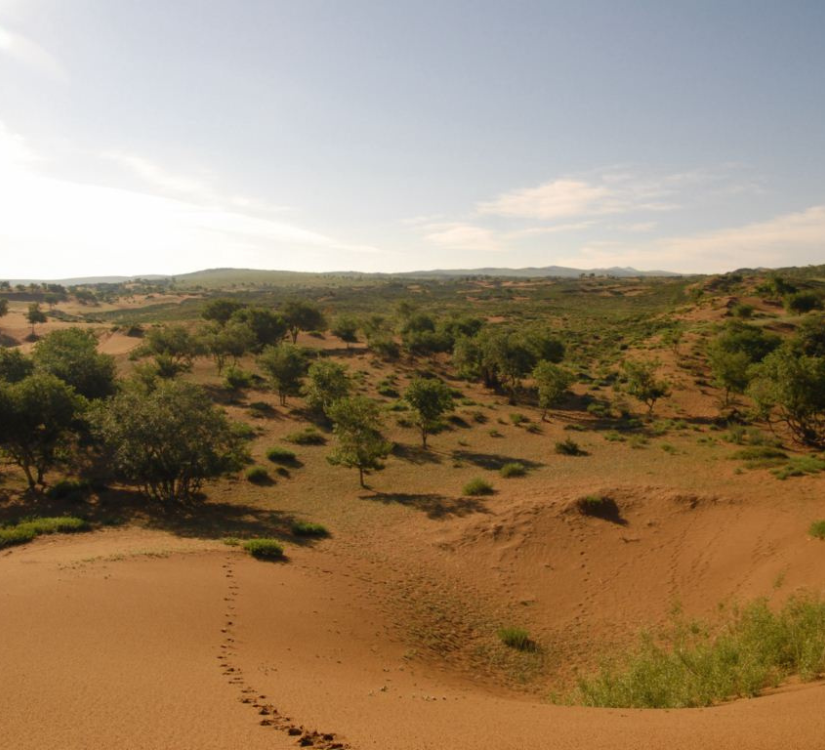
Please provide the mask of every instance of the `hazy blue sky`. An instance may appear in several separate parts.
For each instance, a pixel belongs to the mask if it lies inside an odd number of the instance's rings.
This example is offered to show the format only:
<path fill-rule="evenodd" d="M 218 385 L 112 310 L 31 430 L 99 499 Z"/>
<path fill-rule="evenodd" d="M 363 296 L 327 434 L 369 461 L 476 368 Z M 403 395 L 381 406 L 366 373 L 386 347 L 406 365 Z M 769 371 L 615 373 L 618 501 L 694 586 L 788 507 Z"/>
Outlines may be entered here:
<path fill-rule="evenodd" d="M 565 265 L 581 267 L 616 265 L 694 271 L 825 262 L 825 2 L 738 0 L 528 2 L 359 0 L 0 0 L 0 278 L 178 272 L 220 266 L 321 270 L 407 270 L 438 267 Z"/>

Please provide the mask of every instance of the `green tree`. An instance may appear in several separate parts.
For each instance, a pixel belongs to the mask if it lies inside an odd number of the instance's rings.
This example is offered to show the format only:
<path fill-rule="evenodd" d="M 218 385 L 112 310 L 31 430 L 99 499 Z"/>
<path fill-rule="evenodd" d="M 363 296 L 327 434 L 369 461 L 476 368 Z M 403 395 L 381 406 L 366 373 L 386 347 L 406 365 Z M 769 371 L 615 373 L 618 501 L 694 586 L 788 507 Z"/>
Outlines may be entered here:
<path fill-rule="evenodd" d="M 200 333 L 200 342 L 202 347 L 215 361 L 218 373 L 221 374 L 228 358 L 235 364 L 245 354 L 256 346 L 256 336 L 248 324 L 236 320 L 232 320 L 224 325 L 216 324 L 210 326 Z"/>
<path fill-rule="evenodd" d="M 334 403 L 350 394 L 351 386 L 347 369 L 344 365 L 326 360 L 320 360 L 311 364 L 308 371 L 308 381 L 305 387 L 304 392 L 308 405 L 314 410 L 326 415 Z"/>
<path fill-rule="evenodd" d="M 185 326 L 178 325 L 153 326 L 147 333 L 143 345 L 136 350 L 134 356 L 141 357 L 153 357 L 159 376 L 166 378 L 172 378 L 183 372 L 187 372 L 191 370 L 195 357 L 201 353 L 200 343 Z"/>
<path fill-rule="evenodd" d="M 748 391 L 755 403 L 759 414 L 770 421 L 778 421 L 785 424 L 797 440 L 804 444 L 818 448 L 825 448 L 825 358 L 801 354 L 789 343 L 769 354 L 759 365 L 754 366 L 754 377 Z"/>
<path fill-rule="evenodd" d="M 32 337 L 36 336 L 35 328 L 36 324 L 41 324 L 46 323 L 47 319 L 45 313 L 40 309 L 40 304 L 36 302 L 32 302 L 28 306 L 26 317 L 32 328 Z"/>
<path fill-rule="evenodd" d="M 655 377 L 661 364 L 657 361 L 650 362 L 632 361 L 625 361 L 622 366 L 626 379 L 626 390 L 630 395 L 648 406 L 648 415 L 652 415 L 656 401 L 670 394 L 668 383 Z"/>
<path fill-rule="evenodd" d="M 389 453 L 392 447 L 381 434 L 382 423 L 379 405 L 365 396 L 355 396 L 338 400 L 330 407 L 329 414 L 334 423 L 334 430 L 337 440 L 337 445 L 327 460 L 332 464 L 358 469 L 360 486 L 365 487 L 364 473 L 382 468 L 382 461 Z"/>
<path fill-rule="evenodd" d="M 76 392 L 88 399 L 102 398 L 114 394 L 116 387 L 116 367 L 114 357 L 97 352 L 98 341 L 92 330 L 72 327 L 50 333 L 35 345 L 33 352 L 33 361 L 38 370 L 52 374 L 74 388 Z"/>
<path fill-rule="evenodd" d="M 147 497 L 165 503 L 194 500 L 205 482 L 239 470 L 245 458 L 244 450 L 224 414 L 214 406 L 204 391 L 196 385 L 175 380 L 158 381 L 154 389 L 148 390 L 140 383 L 131 383 L 112 399 L 97 404 L 90 415 L 93 431 L 101 441 L 112 466 L 118 475 L 137 485 Z"/>
<path fill-rule="evenodd" d="M 331 329 L 331 333 L 339 338 L 348 344 L 357 342 L 358 322 L 354 317 L 346 315 L 341 315 L 336 318 Z"/>
<path fill-rule="evenodd" d="M 561 401 L 574 381 L 573 375 L 566 369 L 552 362 L 544 360 L 535 367 L 532 374 L 537 386 L 539 406 L 543 409 L 542 421 L 545 421 L 548 411 Z"/>
<path fill-rule="evenodd" d="M 233 315 L 244 307 L 243 303 L 233 299 L 225 298 L 219 298 L 210 301 L 205 305 L 200 316 L 205 320 L 214 322 L 221 326 L 225 326 Z"/>
<path fill-rule="evenodd" d="M 0 318 L 1 318 L 7 315 L 9 311 L 9 306 L 8 299 L 4 298 L 0 298 Z"/>
<path fill-rule="evenodd" d="M 44 476 L 57 462 L 60 450 L 67 446 L 77 417 L 84 404 L 83 399 L 77 395 L 71 387 L 53 375 L 45 373 L 37 373 L 13 383 L 0 383 L 0 449 L 9 459 L 24 471 L 30 490 L 45 486 Z"/>
<path fill-rule="evenodd" d="M 262 351 L 264 347 L 277 345 L 282 341 L 287 332 L 287 324 L 283 316 L 270 309 L 258 307 L 247 307 L 233 313 L 231 320 L 247 324 L 253 332 L 256 342 L 254 351 L 258 352 Z"/>
<path fill-rule="evenodd" d="M 312 303 L 304 300 L 290 300 L 283 306 L 283 317 L 286 322 L 288 330 L 292 338 L 292 344 L 296 344 L 299 331 L 323 330 L 326 325 L 324 316 L 320 309 Z"/>
<path fill-rule="evenodd" d="M 300 394 L 302 383 L 307 367 L 306 359 L 303 353 L 298 347 L 290 345 L 270 346 L 265 349 L 258 359 L 258 364 L 265 372 L 278 393 L 281 405 L 285 405 L 288 396 L 296 396 Z"/>
<path fill-rule="evenodd" d="M 413 416 L 413 420 L 418 427 L 421 433 L 423 448 L 427 449 L 427 436 L 438 427 L 444 414 L 453 410 L 454 406 L 451 390 L 443 381 L 437 379 L 415 378 L 410 383 L 404 393 L 404 399 L 410 406 Z"/>
<path fill-rule="evenodd" d="M 17 348 L 4 348 L 0 347 L 0 382 L 4 382 L 11 383 L 18 382 L 31 375 L 34 370 L 34 364 L 32 360 Z"/>

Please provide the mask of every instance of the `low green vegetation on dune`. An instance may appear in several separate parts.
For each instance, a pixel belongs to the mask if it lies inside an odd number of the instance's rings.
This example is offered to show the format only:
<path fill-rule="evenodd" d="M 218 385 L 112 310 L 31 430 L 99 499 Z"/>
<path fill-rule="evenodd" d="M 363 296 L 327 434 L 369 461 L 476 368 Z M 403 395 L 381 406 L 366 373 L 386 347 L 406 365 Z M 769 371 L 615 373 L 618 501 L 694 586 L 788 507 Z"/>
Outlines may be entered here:
<path fill-rule="evenodd" d="M 59 533 L 73 533 L 91 530 L 88 522 L 79 518 L 66 516 L 57 517 L 31 518 L 10 526 L 0 527 L 0 548 L 26 543 L 31 541 L 39 535 Z"/>
<path fill-rule="evenodd" d="M 772 611 L 764 600 L 754 602 L 738 610 L 727 624 L 717 631 L 703 622 L 689 622 L 676 618 L 667 632 L 657 635 L 646 633 L 641 636 L 638 646 L 622 657 L 604 663 L 598 673 L 581 678 L 575 691 L 565 699 L 569 702 L 587 706 L 641 708 L 685 708 L 706 706 L 741 697 L 753 697 L 795 675 L 806 682 L 821 677 L 825 671 L 825 601 L 812 597 L 796 597 L 777 611 Z"/>

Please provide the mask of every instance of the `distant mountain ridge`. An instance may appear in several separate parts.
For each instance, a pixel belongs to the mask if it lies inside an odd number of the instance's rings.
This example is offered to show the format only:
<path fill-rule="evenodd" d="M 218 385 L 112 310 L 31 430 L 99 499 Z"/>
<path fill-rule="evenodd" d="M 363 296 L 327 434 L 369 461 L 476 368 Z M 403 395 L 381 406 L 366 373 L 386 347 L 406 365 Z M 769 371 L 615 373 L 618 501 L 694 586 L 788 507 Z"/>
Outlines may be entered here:
<path fill-rule="evenodd" d="M 125 283 L 139 279 L 153 281 L 170 280 L 196 284 L 200 278 L 241 275 L 248 281 L 253 281 L 256 275 L 260 274 L 260 282 L 265 282 L 267 276 L 275 275 L 303 277 L 326 276 L 352 277 L 401 278 L 443 278 L 469 276 L 480 276 L 522 278 L 574 278 L 584 275 L 609 276 L 625 278 L 636 277 L 677 277 L 683 274 L 666 271 L 641 271 L 631 267 L 620 267 L 585 269 L 557 266 L 519 268 L 491 267 L 464 269 L 437 269 L 394 273 L 347 271 L 313 272 L 287 271 L 271 269 L 253 269 L 223 268 L 205 269 L 188 273 L 172 275 L 95 276 L 58 279 L 9 279 L 11 285 L 37 283 L 58 283 L 66 286 Z"/>

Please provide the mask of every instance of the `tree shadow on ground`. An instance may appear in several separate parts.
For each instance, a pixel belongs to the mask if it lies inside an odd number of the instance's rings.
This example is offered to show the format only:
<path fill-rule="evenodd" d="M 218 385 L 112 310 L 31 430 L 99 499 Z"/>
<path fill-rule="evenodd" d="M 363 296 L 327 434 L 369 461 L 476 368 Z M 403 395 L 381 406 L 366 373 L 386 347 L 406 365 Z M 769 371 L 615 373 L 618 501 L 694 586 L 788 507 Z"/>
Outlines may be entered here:
<path fill-rule="evenodd" d="M 436 520 L 441 520 L 456 517 L 462 517 L 476 513 L 490 513 L 484 501 L 476 497 L 466 497 L 456 498 L 433 493 L 412 494 L 402 493 L 388 493 L 376 492 L 368 495 L 359 495 L 360 499 L 380 502 L 384 504 L 397 504 L 413 508 L 425 513 L 427 517 Z"/>
<path fill-rule="evenodd" d="M 472 464 L 481 468 L 498 471 L 505 465 L 509 463 L 519 463 L 530 469 L 535 469 L 544 465 L 544 464 L 526 459 L 496 454 L 479 453 L 465 450 L 454 450 L 452 454 L 453 459 Z"/>
<path fill-rule="evenodd" d="M 442 459 L 437 453 L 427 450 L 420 446 L 411 446 L 396 443 L 392 450 L 392 455 L 402 460 L 407 461 L 416 465 L 431 464 L 438 464 L 442 463 Z"/>
<path fill-rule="evenodd" d="M 261 537 L 274 538 L 302 546 L 312 546 L 318 539 L 292 534 L 292 525 L 296 519 L 291 512 L 266 509 L 243 503 L 198 500 L 167 506 L 151 501 L 136 491 L 127 488 L 105 490 L 99 496 L 70 502 L 42 496 L 22 495 L 14 502 L 0 508 L 0 525 L 16 523 L 28 517 L 73 516 L 81 517 L 98 527 L 129 525 L 169 532 L 179 537 L 213 540 L 235 537 L 242 539 Z"/>

